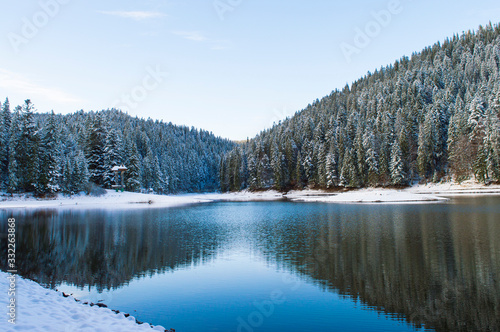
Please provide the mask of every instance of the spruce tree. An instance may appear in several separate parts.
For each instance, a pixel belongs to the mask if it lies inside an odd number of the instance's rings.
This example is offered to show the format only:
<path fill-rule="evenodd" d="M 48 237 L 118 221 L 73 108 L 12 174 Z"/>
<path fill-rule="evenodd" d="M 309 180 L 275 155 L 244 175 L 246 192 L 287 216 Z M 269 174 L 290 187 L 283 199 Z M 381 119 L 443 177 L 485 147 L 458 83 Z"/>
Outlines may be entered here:
<path fill-rule="evenodd" d="M 300 151 L 299 150 L 297 157 L 296 165 L 294 173 L 294 181 L 295 185 L 298 189 L 302 189 L 303 188 L 304 180 L 304 172 L 302 156 Z"/>
<path fill-rule="evenodd" d="M 39 160 L 38 155 L 39 141 L 39 137 L 33 114 L 34 106 L 28 98 L 23 106 L 20 118 L 20 140 L 17 146 L 16 157 L 19 169 L 18 175 L 20 182 L 19 184 L 22 191 L 31 192 L 35 191 L 39 185 L 38 181 L 39 173 Z"/>
<path fill-rule="evenodd" d="M 472 173 L 471 146 L 469 142 L 468 131 L 468 118 L 467 113 L 463 104 L 462 99 L 458 97 L 454 107 L 453 106 L 454 112 L 450 120 L 450 124 L 448 130 L 448 150 L 449 170 L 456 182 L 461 182 L 469 178 Z"/>
<path fill-rule="evenodd" d="M 53 194 L 60 190 L 59 183 L 60 179 L 59 166 L 59 137 L 56 126 L 56 118 L 53 112 L 49 116 L 49 117 L 42 133 L 43 137 L 41 138 L 38 157 L 39 161 L 39 169 L 37 191 L 40 194 Z"/>
<path fill-rule="evenodd" d="M 87 162 L 84 153 L 80 150 L 78 150 L 75 155 L 72 167 L 73 188 L 74 192 L 80 192 L 86 190 L 88 185 L 90 174 L 89 174 Z"/>
<path fill-rule="evenodd" d="M 391 181 L 392 185 L 400 186 L 407 184 L 406 174 L 404 170 L 404 162 L 403 162 L 401 149 L 398 142 L 396 140 L 393 144 L 391 151 L 391 161 L 390 165 Z"/>
<path fill-rule="evenodd" d="M 363 142 L 364 148 L 366 151 L 365 156 L 366 160 L 365 162 L 366 166 L 367 178 L 367 183 L 372 186 L 374 186 L 378 183 L 379 175 L 379 167 L 378 156 L 375 141 L 375 137 L 372 131 L 368 130 L 364 135 Z"/>
<path fill-rule="evenodd" d="M 140 169 L 141 167 L 137 149 L 135 143 L 129 143 L 127 146 L 128 153 L 127 151 L 128 158 L 125 165 L 128 169 L 125 178 L 126 178 L 125 183 L 127 191 L 137 192 L 141 189 L 140 174 Z"/>
<path fill-rule="evenodd" d="M 338 170 L 336 157 L 334 151 L 330 150 L 331 151 L 327 154 L 326 161 L 326 188 L 333 188 L 337 186 L 338 184 Z"/>
<path fill-rule="evenodd" d="M 104 148 L 104 170 L 102 183 L 105 188 L 111 188 L 114 183 L 115 185 L 115 172 L 111 168 L 115 166 L 119 166 L 123 163 L 121 150 L 122 146 L 121 138 L 116 130 L 112 129 L 108 133 L 105 140 L 106 142 Z"/>
<path fill-rule="evenodd" d="M 0 189 L 8 189 L 9 175 L 9 148 L 11 120 L 10 105 L 8 98 L 6 98 L 5 102 L 1 105 L 0 122 Z"/>
<path fill-rule="evenodd" d="M 104 185 L 104 179 L 108 166 L 106 163 L 105 155 L 106 131 L 103 118 L 101 113 L 96 113 L 89 130 L 90 132 L 88 138 L 86 158 L 87 158 L 88 169 L 90 176 L 90 181 L 98 185 Z"/>
<path fill-rule="evenodd" d="M 21 129 L 20 125 L 21 109 L 19 106 L 14 109 L 10 130 L 9 137 L 8 171 L 8 175 L 7 188 L 8 192 L 13 193 L 21 190 L 20 185 L 21 187 L 20 171 L 18 163 L 18 152 L 22 149 L 21 142 Z"/>

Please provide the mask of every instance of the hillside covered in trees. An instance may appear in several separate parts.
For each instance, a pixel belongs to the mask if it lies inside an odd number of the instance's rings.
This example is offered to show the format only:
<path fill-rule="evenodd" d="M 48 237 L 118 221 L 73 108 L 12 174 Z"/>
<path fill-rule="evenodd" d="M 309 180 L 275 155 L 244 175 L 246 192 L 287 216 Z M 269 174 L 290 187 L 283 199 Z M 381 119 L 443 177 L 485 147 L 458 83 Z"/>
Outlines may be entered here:
<path fill-rule="evenodd" d="M 30 100 L 26 100 L 24 105 L 11 108 L 8 99 L 1 105 L 0 122 L 0 190 L 10 192 L 32 192 L 39 194 L 91 192 L 93 184 L 109 189 L 114 183 L 114 175 L 110 168 L 122 164 L 128 167 L 125 181 L 126 189 L 132 191 L 151 188 L 158 193 L 191 192 L 213 191 L 219 188 L 219 167 L 222 155 L 236 146 L 232 141 L 219 138 L 208 132 L 164 122 L 134 118 L 118 110 L 108 110 L 97 112 L 78 112 L 66 115 L 36 113 Z"/>
<path fill-rule="evenodd" d="M 341 90 L 337 90 L 287 119 L 227 153 L 221 164 L 221 187 L 223 191 L 247 188 L 254 190 L 273 188 L 280 190 L 305 187 L 324 188 L 379 186 L 403 186 L 414 182 L 461 181 L 471 178 L 487 183 L 500 181 L 500 26 L 490 24 L 475 31 L 457 35 L 411 56 L 402 58 L 391 65 L 371 73 Z"/>

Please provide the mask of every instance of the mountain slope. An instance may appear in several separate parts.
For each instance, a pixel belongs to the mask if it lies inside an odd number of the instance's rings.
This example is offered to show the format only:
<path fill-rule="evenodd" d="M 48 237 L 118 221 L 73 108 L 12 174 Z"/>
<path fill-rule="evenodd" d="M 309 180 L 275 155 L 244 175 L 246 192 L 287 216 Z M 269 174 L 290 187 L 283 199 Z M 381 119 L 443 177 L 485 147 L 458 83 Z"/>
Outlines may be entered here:
<path fill-rule="evenodd" d="M 490 26 L 452 38 L 397 61 L 392 65 L 368 74 L 341 91 L 337 90 L 268 130 L 226 154 L 221 167 L 221 187 L 223 191 L 229 190 L 274 188 L 282 190 L 307 186 L 321 188 L 406 185 L 413 181 L 463 180 L 472 177 L 483 182 L 500 181 L 500 26 Z"/>

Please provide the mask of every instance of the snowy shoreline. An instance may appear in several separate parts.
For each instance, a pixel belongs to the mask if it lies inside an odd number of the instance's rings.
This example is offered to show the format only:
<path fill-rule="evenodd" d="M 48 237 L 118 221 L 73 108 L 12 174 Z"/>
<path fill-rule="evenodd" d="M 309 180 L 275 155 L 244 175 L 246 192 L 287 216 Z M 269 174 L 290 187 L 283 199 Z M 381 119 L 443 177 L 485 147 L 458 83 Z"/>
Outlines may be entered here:
<path fill-rule="evenodd" d="M 163 208 L 224 201 L 244 202 L 245 201 L 259 201 L 280 200 L 284 199 L 283 195 L 275 191 L 268 191 L 260 193 L 252 193 L 247 191 L 236 193 L 214 193 L 192 194 L 168 195 L 145 194 L 129 192 L 117 192 L 113 190 L 106 190 L 106 194 L 100 197 L 88 196 L 83 194 L 70 196 L 60 195 L 53 199 L 39 199 L 32 197 L 26 197 L 26 195 L 17 195 L 13 197 L 9 197 L 6 195 L 0 196 L 0 209 L 15 209 L 19 208 L 34 209 L 60 208 L 83 209 L 95 208 L 100 209 L 126 209 L 149 208 Z"/>
<path fill-rule="evenodd" d="M 79 195 L 70 196 L 60 195 L 54 199 L 38 199 L 20 194 L 10 198 L 6 195 L 0 196 L 0 209 L 15 209 L 19 208 L 36 209 L 57 208 L 86 209 L 90 208 L 109 209 L 159 208 L 174 207 L 186 205 L 216 202 L 241 202 L 286 200 L 294 202 L 358 203 L 379 203 L 394 204 L 436 202 L 445 201 L 452 197 L 461 196 L 500 195 L 500 185 L 491 185 L 487 186 L 471 182 L 459 184 L 449 183 L 438 184 L 418 185 L 399 190 L 378 188 L 368 188 L 339 192 L 328 192 L 320 190 L 311 190 L 291 191 L 285 194 L 272 190 L 261 192 L 255 192 L 245 191 L 233 193 L 216 193 L 169 195 L 144 194 L 128 192 L 116 192 L 108 189 L 105 195 L 98 197 Z"/>
<path fill-rule="evenodd" d="M 87 305 L 77 301 L 71 296 L 66 297 L 60 292 L 45 288 L 35 282 L 17 275 L 9 274 L 0 270 L 0 292 L 6 296 L 0 296 L 0 304 L 6 314 L 9 309 L 10 299 L 7 295 L 12 284 L 9 277 L 15 276 L 15 304 L 13 313 L 15 313 L 15 325 L 7 321 L 9 316 L 4 314 L 0 324 L 2 331 L 94 331 L 110 332 L 115 331 L 119 332 L 126 331 L 168 331 L 162 326 L 153 326 L 147 323 L 138 324 L 135 317 L 123 313 L 115 312 L 108 308 L 95 305 Z"/>

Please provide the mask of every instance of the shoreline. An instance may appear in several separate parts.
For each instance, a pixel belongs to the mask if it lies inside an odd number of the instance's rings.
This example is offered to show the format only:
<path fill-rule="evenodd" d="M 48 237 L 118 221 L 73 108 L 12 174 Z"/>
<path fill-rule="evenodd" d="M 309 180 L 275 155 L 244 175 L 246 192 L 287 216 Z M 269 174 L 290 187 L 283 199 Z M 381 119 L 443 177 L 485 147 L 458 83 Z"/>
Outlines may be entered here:
<path fill-rule="evenodd" d="M 449 183 L 417 185 L 402 189 L 365 188 L 339 192 L 330 192 L 322 190 L 307 189 L 282 193 L 272 190 L 257 192 L 244 191 L 232 193 L 212 193 L 169 195 L 146 194 L 127 192 L 116 192 L 112 190 L 106 190 L 106 194 L 100 197 L 81 195 L 66 196 L 61 194 L 53 199 L 38 199 L 25 194 L 18 194 L 13 197 L 5 195 L 0 196 L 0 209 L 58 209 L 62 208 L 83 209 L 95 208 L 102 209 L 169 208 L 197 204 L 220 202 L 241 202 L 286 200 L 293 202 L 355 203 L 373 203 L 396 204 L 443 202 L 458 196 L 473 196 L 500 195 L 500 185 L 484 185 L 471 182 L 461 184 Z"/>

